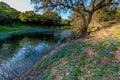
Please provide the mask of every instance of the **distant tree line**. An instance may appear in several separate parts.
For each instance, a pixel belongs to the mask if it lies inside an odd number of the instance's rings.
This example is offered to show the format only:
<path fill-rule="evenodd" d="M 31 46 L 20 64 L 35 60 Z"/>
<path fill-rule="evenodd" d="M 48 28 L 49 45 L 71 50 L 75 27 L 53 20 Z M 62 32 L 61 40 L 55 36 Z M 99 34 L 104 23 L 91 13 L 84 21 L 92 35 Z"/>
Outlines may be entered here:
<path fill-rule="evenodd" d="M 20 20 L 18 18 L 19 16 L 20 12 L 19 12 L 12 8 L 10 6 L 3 2 L 0 2 L 0 24 L 9 24 L 15 21 L 15 22 Z"/>
<path fill-rule="evenodd" d="M 33 11 L 28 11 L 22 12 L 18 11 L 13 8 L 12 8 L 7 4 L 3 2 L 0 2 L 0 24 L 10 24 L 18 22 L 26 24 L 34 24 L 47 25 L 51 26 L 70 25 L 70 20 L 65 19 L 64 21 L 59 14 L 55 12 L 49 11 L 47 11 L 42 14 L 37 14 Z"/>

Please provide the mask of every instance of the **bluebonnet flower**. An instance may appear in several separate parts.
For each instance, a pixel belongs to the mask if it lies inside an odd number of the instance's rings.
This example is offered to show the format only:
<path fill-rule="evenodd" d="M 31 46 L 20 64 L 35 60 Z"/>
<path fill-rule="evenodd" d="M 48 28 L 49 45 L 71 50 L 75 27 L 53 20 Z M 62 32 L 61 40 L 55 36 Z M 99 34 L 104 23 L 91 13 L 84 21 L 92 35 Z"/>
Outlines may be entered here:
<path fill-rule="evenodd" d="M 114 71 L 110 70 L 110 74 L 113 74 L 113 72 Z"/>
<path fill-rule="evenodd" d="M 89 68 L 92 68 L 92 66 L 89 66 Z"/>
<path fill-rule="evenodd" d="M 105 55 L 106 54 L 111 53 L 111 50 L 104 50 Z"/>
<path fill-rule="evenodd" d="M 97 71 L 101 72 L 103 70 L 101 68 Z"/>
<path fill-rule="evenodd" d="M 110 65 L 106 66 L 109 68 L 112 66 Z"/>
<path fill-rule="evenodd" d="M 103 67 L 101 65 L 100 69 L 102 72 Z"/>
<path fill-rule="evenodd" d="M 103 73 L 102 76 L 106 76 L 107 75 Z"/>
<path fill-rule="evenodd" d="M 75 80 L 73 76 L 71 80 Z"/>
<path fill-rule="evenodd" d="M 71 65 L 75 68 L 76 66 L 76 64 Z"/>
<path fill-rule="evenodd" d="M 118 44 L 120 44 L 120 41 L 118 41 Z"/>
<path fill-rule="evenodd" d="M 75 50 L 74 49 L 74 53 L 77 53 L 79 51 Z"/>
<path fill-rule="evenodd" d="M 93 71 L 96 72 L 96 70 Z"/>
<path fill-rule="evenodd" d="M 97 77 L 96 80 L 99 80 Z"/>
<path fill-rule="evenodd" d="M 86 78 L 85 76 L 86 80 L 88 80 L 88 79 L 87 75 Z"/>
<path fill-rule="evenodd" d="M 78 59 L 76 63 L 76 64 L 80 62 L 82 60 Z"/>

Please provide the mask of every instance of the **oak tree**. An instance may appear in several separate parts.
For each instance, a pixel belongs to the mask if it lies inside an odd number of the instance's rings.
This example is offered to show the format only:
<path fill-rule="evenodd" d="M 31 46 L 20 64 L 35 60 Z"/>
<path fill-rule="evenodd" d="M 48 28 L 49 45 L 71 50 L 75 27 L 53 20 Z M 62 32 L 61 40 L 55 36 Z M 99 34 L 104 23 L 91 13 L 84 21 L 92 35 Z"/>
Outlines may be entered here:
<path fill-rule="evenodd" d="M 112 7 L 116 4 L 119 4 L 120 0 L 31 0 L 32 3 L 36 4 L 35 9 L 38 10 L 45 10 L 45 11 L 49 10 L 58 11 L 58 12 L 63 10 L 66 11 L 70 10 L 76 12 L 80 14 L 84 23 L 84 27 L 83 25 L 81 32 L 81 35 L 84 36 L 87 34 L 88 25 L 90 24 L 92 17 L 95 11 L 96 12 L 98 10 L 107 6 Z"/>

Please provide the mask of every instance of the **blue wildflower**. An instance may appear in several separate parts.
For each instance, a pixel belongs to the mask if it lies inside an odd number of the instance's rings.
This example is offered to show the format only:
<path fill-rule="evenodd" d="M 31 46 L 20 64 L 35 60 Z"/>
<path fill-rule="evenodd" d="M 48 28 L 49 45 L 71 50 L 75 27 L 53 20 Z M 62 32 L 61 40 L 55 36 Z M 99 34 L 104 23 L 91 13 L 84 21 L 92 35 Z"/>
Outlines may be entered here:
<path fill-rule="evenodd" d="M 120 44 L 120 41 L 117 43 Z"/>

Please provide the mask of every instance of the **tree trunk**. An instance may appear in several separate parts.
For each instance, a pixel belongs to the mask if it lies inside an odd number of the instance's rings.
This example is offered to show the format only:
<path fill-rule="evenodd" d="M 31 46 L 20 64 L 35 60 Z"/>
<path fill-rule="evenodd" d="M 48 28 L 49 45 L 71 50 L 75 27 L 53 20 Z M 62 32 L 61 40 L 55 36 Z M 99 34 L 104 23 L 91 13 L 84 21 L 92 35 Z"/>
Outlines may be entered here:
<path fill-rule="evenodd" d="M 87 32 L 88 26 L 87 24 L 86 26 L 85 26 L 81 29 L 81 33 L 80 37 L 84 37 L 88 35 L 88 30 Z"/>
<path fill-rule="evenodd" d="M 89 14 L 87 19 L 84 18 L 84 25 L 81 31 L 81 37 L 84 37 L 89 35 L 88 30 L 87 32 L 88 28 L 88 27 L 90 23 L 92 18 L 93 12 L 89 13 Z"/>
<path fill-rule="evenodd" d="M 91 21 L 93 14 L 93 12 L 90 12 L 88 16 L 87 26 L 88 25 L 89 25 Z"/>

